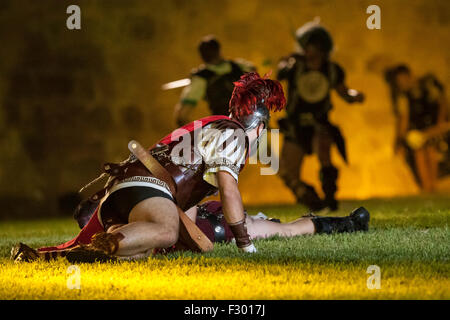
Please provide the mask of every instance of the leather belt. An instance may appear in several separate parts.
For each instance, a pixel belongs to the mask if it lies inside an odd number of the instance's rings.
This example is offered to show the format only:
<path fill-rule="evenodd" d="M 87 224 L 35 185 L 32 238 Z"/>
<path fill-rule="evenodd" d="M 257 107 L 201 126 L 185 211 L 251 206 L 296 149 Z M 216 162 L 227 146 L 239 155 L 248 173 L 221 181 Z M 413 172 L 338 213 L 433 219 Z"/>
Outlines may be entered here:
<path fill-rule="evenodd" d="M 128 147 L 129 149 L 144 166 L 157 178 L 161 180 L 167 184 L 174 198 L 177 190 L 176 185 L 172 177 L 168 171 L 149 153 L 136 141 L 133 140 L 129 142 Z"/>
<path fill-rule="evenodd" d="M 185 213 L 184 211 L 177 206 L 180 222 L 179 239 L 178 243 L 183 245 L 178 247 L 187 247 L 192 250 L 202 252 L 211 251 L 213 248 L 213 244 L 207 237 Z M 128 147 L 132 153 L 155 177 L 165 182 L 169 187 L 174 197 L 176 194 L 176 185 L 172 177 L 162 165 L 151 155 L 136 141 L 133 140 L 129 142 Z"/>

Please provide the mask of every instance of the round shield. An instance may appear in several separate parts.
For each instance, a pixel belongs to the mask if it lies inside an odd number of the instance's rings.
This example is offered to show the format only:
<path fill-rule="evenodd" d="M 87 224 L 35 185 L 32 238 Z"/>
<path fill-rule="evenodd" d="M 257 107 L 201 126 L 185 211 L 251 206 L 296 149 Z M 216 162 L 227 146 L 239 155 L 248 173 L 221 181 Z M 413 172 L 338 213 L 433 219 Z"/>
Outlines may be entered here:
<path fill-rule="evenodd" d="M 325 99 L 328 94 L 329 88 L 329 82 L 325 75 L 318 71 L 310 71 L 302 74 L 297 78 L 297 89 L 300 96 L 304 100 L 309 103 L 315 103 Z"/>

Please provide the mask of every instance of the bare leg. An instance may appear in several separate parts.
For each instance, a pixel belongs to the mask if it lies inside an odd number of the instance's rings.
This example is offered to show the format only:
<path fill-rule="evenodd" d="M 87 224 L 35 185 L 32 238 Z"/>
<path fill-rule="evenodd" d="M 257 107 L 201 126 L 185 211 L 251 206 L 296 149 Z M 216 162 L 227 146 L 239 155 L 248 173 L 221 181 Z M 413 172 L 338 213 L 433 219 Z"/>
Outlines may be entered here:
<path fill-rule="evenodd" d="M 179 219 L 176 206 L 173 202 L 167 199 L 159 197 L 154 197 L 139 202 L 131 211 L 129 217 L 129 223 L 120 227 L 113 229 L 110 233 L 123 236 L 119 243 L 119 247 L 116 253 L 117 256 L 125 257 L 146 254 L 154 248 L 164 248 L 172 246 L 178 239 Z"/>
<path fill-rule="evenodd" d="M 127 261 L 132 261 L 145 259 L 153 255 L 153 249 L 151 249 L 145 252 L 134 255 L 128 256 L 118 256 L 116 257 L 120 260 Z"/>
<path fill-rule="evenodd" d="M 328 167 L 332 165 L 331 160 L 331 153 L 330 155 L 331 147 L 333 142 L 332 138 L 328 132 L 322 127 L 318 125 L 318 129 L 313 139 L 313 146 L 314 152 L 318 157 L 320 163 L 322 167 Z"/>
<path fill-rule="evenodd" d="M 247 230 L 249 234 L 253 239 L 270 237 L 276 235 L 283 237 L 290 237 L 299 235 L 314 234 L 315 230 L 314 224 L 312 223 L 311 218 L 306 217 L 300 218 L 294 221 L 287 223 L 278 223 L 263 219 L 257 218 L 252 217 L 247 215 L 246 218 Z M 191 220 L 195 221 L 197 213 L 197 207 L 195 206 L 186 211 L 186 213 Z"/>
<path fill-rule="evenodd" d="M 300 180 L 300 173 L 301 167 L 305 153 L 303 149 L 297 144 L 289 141 L 285 139 L 281 153 L 280 164 L 280 171 L 279 173 L 286 186 L 291 190 L 296 198 L 297 203 L 301 203 L 313 211 L 318 211 L 324 208 L 322 201 L 313 187 Z"/>
<path fill-rule="evenodd" d="M 118 228 L 119 228 L 125 225 L 126 224 L 114 224 L 116 225 L 111 225 L 106 232 L 111 233 Z"/>
<path fill-rule="evenodd" d="M 278 223 L 262 219 L 256 219 L 247 216 L 246 220 L 248 233 L 254 239 L 261 238 L 265 238 L 277 235 L 283 237 L 290 237 L 309 234 L 314 234 L 315 228 L 313 223 L 310 218 L 306 217 L 297 219 L 297 220 L 287 223 Z"/>
<path fill-rule="evenodd" d="M 196 221 L 197 211 L 197 206 L 193 206 L 184 213 L 194 222 Z"/>
<path fill-rule="evenodd" d="M 418 173 L 421 184 L 424 191 L 428 192 L 432 191 L 432 184 L 430 174 L 430 170 L 427 157 L 427 152 L 425 148 L 420 148 L 414 152 L 414 156 Z"/>
<path fill-rule="evenodd" d="M 300 180 L 300 172 L 304 156 L 303 150 L 296 144 L 287 140 L 284 140 L 284 144 L 281 152 L 280 163 L 280 175 L 287 187 L 291 189 L 296 196 L 298 196 L 298 184 Z"/>
<path fill-rule="evenodd" d="M 430 185 L 431 191 L 434 191 L 436 187 L 438 174 L 438 154 L 437 150 L 433 147 L 429 146 L 428 148 L 427 146 L 427 152 L 429 168 L 430 176 Z"/>
<path fill-rule="evenodd" d="M 314 151 L 317 155 L 319 159 L 321 165 L 320 174 L 319 173 L 322 189 L 325 196 L 324 202 L 328 208 L 329 208 L 333 211 L 337 210 L 338 206 L 337 200 L 335 198 L 335 194 L 337 191 L 337 186 L 336 182 L 338 177 L 338 171 L 336 167 L 334 167 L 331 161 L 331 156 L 330 152 L 333 141 L 332 137 L 328 130 L 323 126 L 318 126 L 317 131 L 314 137 L 313 142 Z"/>

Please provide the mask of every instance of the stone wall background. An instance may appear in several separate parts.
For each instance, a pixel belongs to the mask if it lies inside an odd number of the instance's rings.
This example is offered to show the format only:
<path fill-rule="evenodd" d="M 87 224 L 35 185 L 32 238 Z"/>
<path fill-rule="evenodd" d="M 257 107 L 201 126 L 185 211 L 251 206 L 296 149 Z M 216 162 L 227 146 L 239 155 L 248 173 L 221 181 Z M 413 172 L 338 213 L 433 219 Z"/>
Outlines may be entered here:
<path fill-rule="evenodd" d="M 200 63 L 196 48 L 199 39 L 206 34 L 215 34 L 221 40 L 225 57 L 242 57 L 255 63 L 260 74 L 276 68 L 277 60 L 295 49 L 292 30 L 317 16 L 333 35 L 336 47 L 332 57 L 344 67 L 349 85 L 366 93 L 367 101 L 362 105 L 348 105 L 335 96 L 331 119 L 340 126 L 347 140 L 350 163 L 347 167 L 334 152 L 335 163 L 341 169 L 338 197 L 346 198 L 392 197 L 417 194 L 418 190 L 410 173 L 402 160 L 392 152 L 394 121 L 390 108 L 388 91 L 381 74 L 382 68 L 391 63 L 407 62 L 418 75 L 432 70 L 448 89 L 450 82 L 450 2 L 443 0 L 438 1 L 400 0 L 393 1 L 335 0 L 272 1 L 264 0 L 199 0 L 103 1 L 93 0 L 75 1 L 47 0 L 43 1 L 1 0 L 0 5 L 0 35 L 2 46 L 0 53 L 0 194 L 1 216 L 56 214 L 69 208 L 74 192 L 97 175 L 103 162 L 123 160 L 127 155 L 127 142 L 133 137 L 148 146 L 174 128 L 172 112 L 181 90 L 160 91 L 163 83 L 186 77 L 192 68 Z M 291 203 L 295 200 L 277 176 L 259 176 L 258 167 L 252 166 L 241 175 L 240 186 L 245 204 Z M 66 7 L 74 3 L 81 7 L 82 29 L 73 31 L 66 29 Z M 367 30 L 366 25 L 366 7 L 375 3 L 381 7 L 381 30 Z M 318 186 L 318 162 L 312 157 L 306 160 L 303 169 L 304 180 Z M 207 114 L 207 107 L 203 104 L 196 109 L 197 118 Z M 441 191 L 448 190 L 448 182 Z"/>

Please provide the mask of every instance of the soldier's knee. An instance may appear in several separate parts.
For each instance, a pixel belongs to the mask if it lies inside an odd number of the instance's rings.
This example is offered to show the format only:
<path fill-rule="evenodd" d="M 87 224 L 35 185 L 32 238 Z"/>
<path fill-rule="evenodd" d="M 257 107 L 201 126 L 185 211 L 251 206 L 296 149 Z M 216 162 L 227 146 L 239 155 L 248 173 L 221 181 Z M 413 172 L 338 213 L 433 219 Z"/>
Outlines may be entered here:
<path fill-rule="evenodd" d="M 296 177 L 288 172 L 281 172 L 280 170 L 280 176 L 283 181 L 288 188 L 293 189 L 297 186 L 300 180 L 299 181 L 299 177 Z"/>
<path fill-rule="evenodd" d="M 159 234 L 160 240 L 161 242 L 166 244 L 167 248 L 173 245 L 178 241 L 179 233 L 179 221 L 178 219 L 176 220 L 170 220 L 166 221 L 160 225 L 160 230 Z"/>
<path fill-rule="evenodd" d="M 174 245 L 178 240 L 179 235 L 178 228 L 164 228 L 160 233 L 160 240 L 164 245 L 164 247 L 170 247 Z"/>

